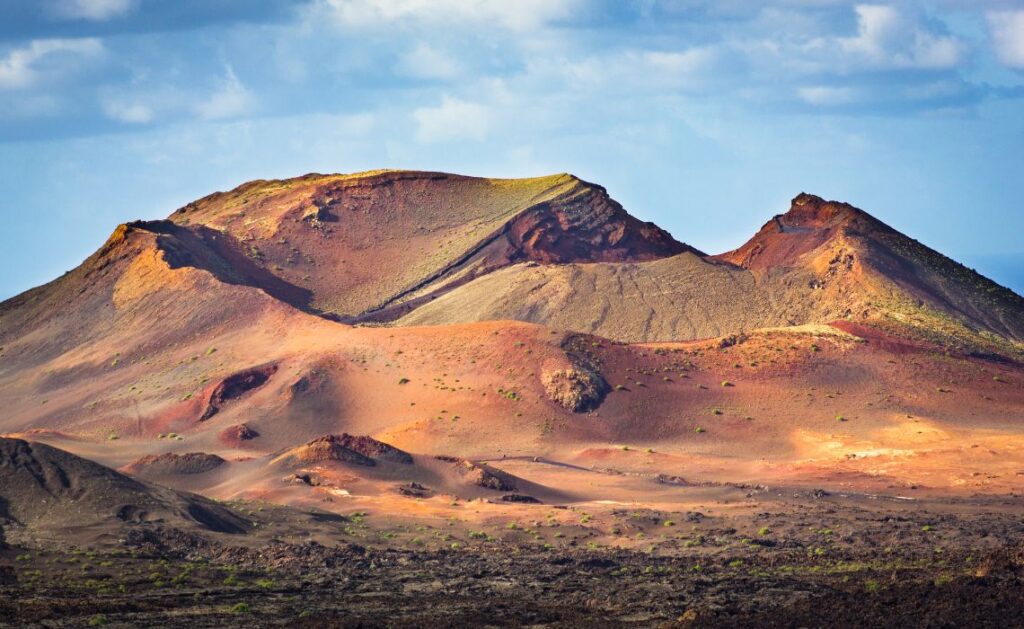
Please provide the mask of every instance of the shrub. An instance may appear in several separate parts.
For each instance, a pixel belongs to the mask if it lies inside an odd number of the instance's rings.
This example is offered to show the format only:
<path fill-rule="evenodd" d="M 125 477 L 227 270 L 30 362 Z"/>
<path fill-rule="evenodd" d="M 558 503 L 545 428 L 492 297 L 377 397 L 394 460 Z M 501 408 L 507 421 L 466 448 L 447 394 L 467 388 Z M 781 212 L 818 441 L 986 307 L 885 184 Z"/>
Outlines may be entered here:
<path fill-rule="evenodd" d="M 242 613 L 251 613 L 251 608 L 248 604 L 243 602 L 239 602 L 230 608 L 231 613 L 241 614 Z"/>

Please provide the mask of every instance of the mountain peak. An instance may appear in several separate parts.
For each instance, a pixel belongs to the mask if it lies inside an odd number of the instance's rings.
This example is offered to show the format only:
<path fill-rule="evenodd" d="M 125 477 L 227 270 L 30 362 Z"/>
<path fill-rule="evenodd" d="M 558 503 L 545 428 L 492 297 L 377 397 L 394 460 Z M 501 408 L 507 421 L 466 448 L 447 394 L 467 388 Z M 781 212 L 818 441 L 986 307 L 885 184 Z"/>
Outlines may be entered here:
<path fill-rule="evenodd" d="M 776 215 L 770 220 L 749 240 L 739 248 L 713 257 L 748 269 L 761 270 L 771 267 L 796 265 L 800 256 L 816 249 L 840 235 L 853 221 L 869 215 L 849 204 L 836 201 L 830 201 L 812 194 L 802 192 L 792 199 L 791 208 L 783 214 Z"/>
<path fill-rule="evenodd" d="M 847 203 L 827 200 L 823 198 L 809 193 L 802 192 L 792 199 L 790 210 L 776 218 L 782 225 L 800 227 L 821 228 L 834 225 L 840 222 L 844 222 L 864 214 L 864 212 Z"/>

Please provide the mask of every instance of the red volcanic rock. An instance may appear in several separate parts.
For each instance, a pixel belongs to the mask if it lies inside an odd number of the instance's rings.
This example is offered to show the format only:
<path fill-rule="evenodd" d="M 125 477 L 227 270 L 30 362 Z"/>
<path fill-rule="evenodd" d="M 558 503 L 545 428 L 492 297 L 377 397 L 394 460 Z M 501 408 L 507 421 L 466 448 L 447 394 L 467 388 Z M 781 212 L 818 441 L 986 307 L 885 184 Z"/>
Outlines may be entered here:
<path fill-rule="evenodd" d="M 511 262 L 530 260 L 543 263 L 637 261 L 657 259 L 688 251 L 700 254 L 696 249 L 677 241 L 666 231 L 649 222 L 643 222 L 630 215 L 599 186 L 581 182 L 579 186 L 564 195 L 521 214 L 506 226 L 504 237 L 508 244 L 507 259 Z"/>
<path fill-rule="evenodd" d="M 227 377 L 214 388 L 211 393 L 205 409 L 199 419 L 204 421 L 214 416 L 228 402 L 240 398 L 248 392 L 265 384 L 270 377 L 277 371 L 277 365 L 267 365 L 242 371 Z"/>
<path fill-rule="evenodd" d="M 864 212 L 848 204 L 830 201 L 806 193 L 802 193 L 793 199 L 791 209 L 784 214 L 775 216 L 762 227 L 756 235 L 738 249 L 718 255 L 713 257 L 750 269 L 764 269 L 775 266 L 794 266 L 801 255 L 816 249 L 830 240 L 843 228 L 859 218 L 868 217 Z"/>
<path fill-rule="evenodd" d="M 478 463 L 459 457 L 439 455 L 435 459 L 452 464 L 459 473 L 472 484 L 488 489 L 507 492 L 516 491 L 516 485 L 513 476 L 484 464 Z"/>
<path fill-rule="evenodd" d="M 404 464 L 413 464 L 413 458 L 408 453 L 390 445 L 367 436 L 356 436 L 345 433 L 337 437 L 332 437 L 341 445 L 368 458 Z"/>
<path fill-rule="evenodd" d="M 222 442 L 231 445 L 239 445 L 243 442 L 252 440 L 259 437 L 259 433 L 244 423 L 225 428 L 219 435 Z"/>
<path fill-rule="evenodd" d="M 308 464 L 338 461 L 367 466 L 375 466 L 379 460 L 394 463 L 409 464 L 413 462 L 411 455 L 390 445 L 365 436 L 357 436 L 344 434 L 322 436 L 287 452 L 278 459 Z"/>
<path fill-rule="evenodd" d="M 313 440 L 301 446 L 294 448 L 286 453 L 283 457 L 304 464 L 323 463 L 333 461 L 337 461 L 372 467 L 376 464 L 374 460 L 345 446 L 338 435 L 327 435 Z"/>

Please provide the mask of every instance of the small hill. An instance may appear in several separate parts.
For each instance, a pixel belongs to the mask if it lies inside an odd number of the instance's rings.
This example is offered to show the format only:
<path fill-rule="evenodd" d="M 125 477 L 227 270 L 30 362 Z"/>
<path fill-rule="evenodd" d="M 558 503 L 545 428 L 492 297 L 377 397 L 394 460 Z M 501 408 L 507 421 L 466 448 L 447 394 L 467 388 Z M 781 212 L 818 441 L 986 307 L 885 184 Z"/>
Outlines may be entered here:
<path fill-rule="evenodd" d="M 28 530 L 34 535 L 47 537 L 65 532 L 94 530 L 98 534 L 129 525 L 156 523 L 174 527 L 232 533 L 248 531 L 248 522 L 230 510 L 199 496 L 178 492 L 136 480 L 103 466 L 50 446 L 16 439 L 0 438 L 0 517 L 9 536 L 15 531 Z"/>
<path fill-rule="evenodd" d="M 412 464 L 413 460 L 409 454 L 386 443 L 381 442 L 367 436 L 355 436 L 345 433 L 340 435 L 326 435 L 291 449 L 275 458 L 272 463 L 284 465 L 305 465 L 336 462 L 372 467 L 379 462 L 386 462 L 407 465 Z"/>

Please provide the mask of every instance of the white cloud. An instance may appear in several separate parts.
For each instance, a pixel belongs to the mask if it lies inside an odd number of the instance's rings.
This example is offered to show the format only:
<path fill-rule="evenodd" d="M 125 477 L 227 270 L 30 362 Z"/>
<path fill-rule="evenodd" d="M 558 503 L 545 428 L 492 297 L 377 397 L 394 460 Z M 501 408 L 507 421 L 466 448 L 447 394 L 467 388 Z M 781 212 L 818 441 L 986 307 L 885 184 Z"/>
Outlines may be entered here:
<path fill-rule="evenodd" d="M 1024 69 L 1024 10 L 992 12 L 987 15 L 993 44 L 997 56 L 1002 63 L 1013 68 Z"/>
<path fill-rule="evenodd" d="M 570 17 L 579 4 L 580 0 L 320 0 L 319 7 L 323 9 L 340 25 L 348 27 L 365 27 L 379 25 L 389 25 L 397 22 L 420 23 L 447 25 L 454 23 L 498 26 L 508 29 L 522 31 L 537 28 L 551 22 Z"/>
<path fill-rule="evenodd" d="M 714 69 L 719 60 L 717 50 L 707 47 L 676 51 L 627 50 L 605 55 L 587 57 L 579 60 L 567 60 L 554 64 L 544 58 L 531 63 L 530 72 L 539 75 L 554 71 L 571 87 L 577 89 L 591 88 L 637 89 L 645 86 L 657 90 L 671 90 L 694 91 L 701 89 L 714 77 Z"/>
<path fill-rule="evenodd" d="M 439 106 L 419 108 L 413 111 L 413 117 L 417 124 L 416 138 L 419 142 L 428 143 L 461 140 L 483 141 L 487 135 L 490 118 L 488 108 L 480 104 L 466 101 L 445 95 Z"/>
<path fill-rule="evenodd" d="M 420 43 L 402 57 L 397 65 L 397 69 L 402 73 L 419 78 L 434 79 L 453 79 L 462 74 L 463 70 L 458 60 L 442 50 Z"/>
<path fill-rule="evenodd" d="M 21 89 L 33 86 L 40 78 L 42 74 L 38 67 L 41 63 L 63 55 L 86 56 L 95 56 L 103 52 L 103 46 L 100 40 L 93 38 L 81 39 L 50 39 L 34 40 L 26 47 L 13 50 L 4 58 L 0 59 L 0 89 Z"/>
<path fill-rule="evenodd" d="M 251 93 L 241 82 L 234 73 L 233 69 L 229 66 L 226 70 L 225 78 L 221 87 L 206 100 L 196 105 L 195 110 L 200 117 L 207 120 L 215 120 L 236 117 L 248 112 L 252 107 L 255 99 Z"/>
<path fill-rule="evenodd" d="M 858 97 L 857 91 L 852 88 L 846 87 L 818 86 L 808 86 L 797 89 L 798 96 L 804 101 L 809 104 L 817 106 L 837 106 L 850 104 L 856 101 Z"/>
<path fill-rule="evenodd" d="M 51 9 L 56 16 L 69 19 L 81 19 L 95 21 L 103 21 L 122 16 L 135 8 L 137 0 L 57 0 Z"/>
<path fill-rule="evenodd" d="M 103 112 L 110 118 L 124 123 L 133 124 L 145 124 L 151 122 L 154 117 L 154 112 L 150 107 L 140 103 L 127 103 L 109 100 L 105 100 L 102 103 Z"/>
<path fill-rule="evenodd" d="M 955 67 L 964 59 L 967 50 L 965 43 L 953 36 L 932 33 L 891 6 L 863 4 L 855 7 L 858 23 L 858 33 L 855 37 L 839 38 L 837 43 L 841 49 L 850 54 L 860 57 L 873 65 L 900 68 L 942 69 Z"/>

